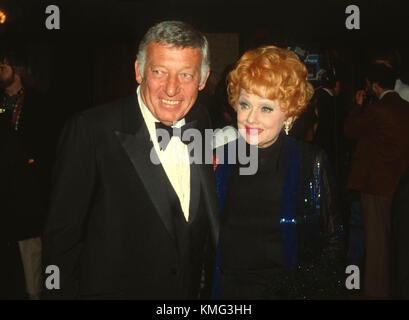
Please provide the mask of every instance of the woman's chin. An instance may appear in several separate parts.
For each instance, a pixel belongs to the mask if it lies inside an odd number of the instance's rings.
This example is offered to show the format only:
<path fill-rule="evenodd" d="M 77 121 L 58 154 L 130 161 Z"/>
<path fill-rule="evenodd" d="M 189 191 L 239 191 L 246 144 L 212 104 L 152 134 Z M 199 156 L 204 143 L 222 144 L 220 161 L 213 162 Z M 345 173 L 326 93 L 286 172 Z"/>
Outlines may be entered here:
<path fill-rule="evenodd" d="M 245 129 L 239 129 L 239 132 L 242 138 L 250 145 L 254 145 L 258 146 L 260 142 L 259 140 L 259 136 L 257 135 L 253 135 L 247 134 Z"/>
<path fill-rule="evenodd" d="M 246 139 L 246 142 L 250 145 L 259 147 L 257 146 L 259 146 L 259 142 L 257 141 L 252 140 L 254 139 Z"/>
<path fill-rule="evenodd" d="M 260 141 L 258 136 L 246 135 L 246 142 L 250 145 L 258 146 L 263 143 L 261 142 L 263 141 Z"/>

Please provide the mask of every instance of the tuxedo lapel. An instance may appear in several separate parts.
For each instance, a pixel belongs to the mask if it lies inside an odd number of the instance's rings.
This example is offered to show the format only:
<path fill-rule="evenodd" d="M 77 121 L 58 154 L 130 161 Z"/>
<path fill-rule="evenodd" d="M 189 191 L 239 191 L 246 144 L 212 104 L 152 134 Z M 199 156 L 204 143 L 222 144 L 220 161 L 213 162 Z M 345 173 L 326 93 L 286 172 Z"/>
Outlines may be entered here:
<path fill-rule="evenodd" d="M 204 164 L 206 146 L 205 133 L 205 129 L 209 127 L 210 120 L 208 115 L 203 106 L 197 103 L 189 112 L 186 116 L 186 122 L 196 121 L 196 128 L 201 131 L 202 139 L 202 164 L 194 164 L 190 167 L 195 169 L 201 188 L 201 193 L 204 198 L 204 202 L 206 205 L 206 209 L 209 219 L 212 243 L 216 247 L 218 242 L 219 232 L 219 215 L 216 190 L 216 183 L 214 174 L 211 168 L 213 166 Z M 209 145 L 207 149 L 212 150 Z M 191 189 L 193 191 L 193 185 Z"/>
<path fill-rule="evenodd" d="M 157 212 L 169 233 L 174 240 L 176 239 L 174 225 L 172 219 L 172 198 L 169 194 L 175 193 L 162 166 L 153 164 L 151 160 L 151 155 L 156 158 L 157 164 L 159 160 L 151 141 L 150 136 L 144 121 L 137 102 L 137 96 L 135 95 L 131 103 L 123 106 L 122 122 L 124 126 L 119 130 L 115 131 L 116 135 L 148 193 L 151 200 L 155 207 Z M 197 213 L 201 195 L 203 196 L 209 218 L 213 245 L 217 246 L 219 229 L 218 208 L 214 175 L 209 165 L 201 164 L 191 164 L 191 190 L 189 216 L 189 221 L 193 221 Z M 199 106 L 194 106 L 192 110 L 196 108 L 194 113 L 190 112 L 185 121 L 192 121 L 197 120 L 198 129 L 205 127 L 202 123 L 207 123 L 203 117 L 199 110 Z M 204 139 L 204 134 L 202 130 L 202 135 Z"/>
<path fill-rule="evenodd" d="M 157 212 L 169 233 L 171 237 L 175 240 L 175 232 L 172 220 L 172 207 L 168 195 L 171 186 L 166 174 L 161 164 L 156 165 L 152 163 L 151 156 L 156 158 L 158 164 L 158 157 L 155 151 L 138 105 L 136 95 L 134 103 L 124 106 L 123 118 L 123 127 L 124 131 L 114 131 L 127 155 L 132 163 L 135 170 L 139 176 Z"/>
<path fill-rule="evenodd" d="M 188 218 L 189 223 L 193 222 L 197 214 L 197 213 L 199 206 L 201 191 L 201 186 L 199 173 L 198 171 L 200 170 L 196 164 L 192 163 L 190 166 L 190 193 L 189 214 L 189 220 Z"/>
<path fill-rule="evenodd" d="M 216 183 L 214 175 L 212 171 L 208 166 L 204 165 L 198 165 L 197 168 L 198 168 L 199 178 L 201 182 L 201 186 L 203 191 L 202 193 L 208 214 L 211 234 L 212 243 L 216 248 L 218 243 L 219 235 L 219 216 L 217 199 L 216 188 Z"/>

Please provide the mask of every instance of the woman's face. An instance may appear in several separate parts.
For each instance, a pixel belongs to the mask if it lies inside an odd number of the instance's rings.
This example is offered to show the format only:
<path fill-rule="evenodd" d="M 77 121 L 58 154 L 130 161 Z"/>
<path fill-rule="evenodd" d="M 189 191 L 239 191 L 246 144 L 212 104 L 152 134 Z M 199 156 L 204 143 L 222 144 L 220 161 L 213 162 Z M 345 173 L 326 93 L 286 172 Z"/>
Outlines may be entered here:
<path fill-rule="evenodd" d="M 241 89 L 236 108 L 237 112 L 238 128 L 241 134 L 249 144 L 257 144 L 259 148 L 265 148 L 270 146 L 277 140 L 278 136 L 284 125 L 286 117 L 279 107 L 277 100 L 273 101 L 259 96 L 255 94 L 249 94 L 243 89 Z"/>

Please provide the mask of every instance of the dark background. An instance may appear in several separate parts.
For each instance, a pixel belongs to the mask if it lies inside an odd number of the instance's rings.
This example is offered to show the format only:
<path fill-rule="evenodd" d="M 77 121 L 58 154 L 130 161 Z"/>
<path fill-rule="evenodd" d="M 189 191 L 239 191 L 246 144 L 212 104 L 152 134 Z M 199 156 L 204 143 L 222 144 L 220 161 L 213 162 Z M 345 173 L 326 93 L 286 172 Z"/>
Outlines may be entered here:
<path fill-rule="evenodd" d="M 250 48 L 263 44 L 290 45 L 299 45 L 316 52 L 328 52 L 335 57 L 339 65 L 339 72 L 343 73 L 351 92 L 361 85 L 360 73 L 363 65 L 375 48 L 382 47 L 400 50 L 403 62 L 402 70 L 407 74 L 409 17 L 406 1 L 367 0 L 363 1 L 284 1 L 238 0 L 234 1 L 210 0 L 203 1 L 185 0 L 110 0 L 106 1 L 52 0 L 44 1 L 0 0 L 0 9 L 7 14 L 6 24 L 0 25 L 0 45 L 15 43 L 23 46 L 28 50 L 33 68 L 35 86 L 51 100 L 54 116 L 63 119 L 71 113 L 134 92 L 135 86 L 133 66 L 138 42 L 142 36 L 153 23 L 169 19 L 177 19 L 189 22 L 205 33 L 234 33 L 239 35 L 239 54 Z M 46 17 L 45 8 L 53 4 L 60 8 L 61 30 L 47 30 L 45 26 Z M 346 15 L 345 10 L 350 3 L 360 7 L 360 30 L 347 30 L 345 26 Z"/>
<path fill-rule="evenodd" d="M 356 90 L 363 86 L 364 66 L 378 49 L 399 50 L 401 55 L 400 78 L 409 84 L 409 1 L 377 0 L 313 0 L 309 1 L 239 0 L 231 1 L 215 0 L 64 0 L 0 0 L 0 8 L 7 16 L 6 22 L 0 25 L 0 47 L 18 46 L 27 52 L 33 73 L 29 83 L 43 95 L 46 113 L 46 130 L 54 144 L 65 121 L 71 114 L 131 93 L 135 91 L 134 63 L 138 43 L 148 28 L 157 22 L 165 20 L 182 20 L 190 23 L 208 35 L 223 35 L 230 34 L 239 40 L 235 56 L 224 57 L 223 61 L 233 62 L 246 50 L 267 44 L 282 46 L 299 46 L 313 53 L 324 54 L 336 67 L 337 75 L 342 78 L 343 94 L 337 106 L 346 112 Z M 47 15 L 45 11 L 48 5 L 57 5 L 60 10 L 61 30 L 48 30 L 45 26 Z M 347 16 L 344 9 L 351 4 L 357 5 L 360 10 L 360 30 L 347 30 L 345 23 Z M 216 58 L 227 54 L 219 40 L 219 48 L 211 47 L 213 66 L 223 69 L 222 65 L 214 63 Z M 349 166 L 345 165 L 338 173 L 343 187 Z M 202 98 L 214 92 L 209 82 L 204 92 L 200 93 Z M 344 201 L 345 212 L 349 211 L 348 202 Z"/>

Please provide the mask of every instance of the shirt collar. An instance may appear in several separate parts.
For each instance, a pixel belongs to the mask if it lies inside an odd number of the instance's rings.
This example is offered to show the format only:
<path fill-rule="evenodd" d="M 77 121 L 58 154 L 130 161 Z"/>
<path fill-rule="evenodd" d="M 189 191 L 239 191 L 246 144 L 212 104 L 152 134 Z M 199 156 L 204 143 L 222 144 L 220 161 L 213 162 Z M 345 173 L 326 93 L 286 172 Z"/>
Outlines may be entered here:
<path fill-rule="evenodd" d="M 386 94 L 392 92 L 396 92 L 393 90 L 387 90 L 385 91 L 380 95 L 379 100 L 381 100 Z"/>
<path fill-rule="evenodd" d="M 323 90 L 325 90 L 330 96 L 334 96 L 332 92 L 328 89 L 327 88 L 323 88 Z"/>

